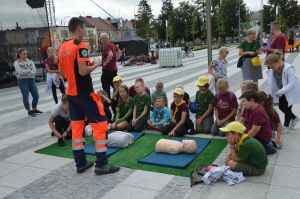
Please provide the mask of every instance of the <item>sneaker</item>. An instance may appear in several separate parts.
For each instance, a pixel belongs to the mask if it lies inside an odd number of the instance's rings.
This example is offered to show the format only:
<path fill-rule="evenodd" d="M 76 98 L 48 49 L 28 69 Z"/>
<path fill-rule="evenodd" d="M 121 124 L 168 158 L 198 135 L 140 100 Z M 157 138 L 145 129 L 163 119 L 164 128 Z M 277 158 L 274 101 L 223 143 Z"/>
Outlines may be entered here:
<path fill-rule="evenodd" d="M 110 165 L 106 164 L 108 165 L 104 165 L 100 167 L 95 167 L 95 174 L 98 175 L 113 173 L 119 171 L 120 167 L 118 167 Z"/>
<path fill-rule="evenodd" d="M 43 113 L 43 112 L 37 109 L 31 111 L 34 113 L 39 114 Z"/>
<path fill-rule="evenodd" d="M 94 163 L 90 161 L 86 161 L 86 164 L 83 166 L 79 168 L 77 168 L 77 173 L 82 173 L 86 170 L 94 165 Z"/>
<path fill-rule="evenodd" d="M 29 110 L 28 113 L 28 115 L 34 117 L 35 115 L 36 114 L 32 111 L 34 110 Z"/>
<path fill-rule="evenodd" d="M 65 146 L 65 143 L 63 139 L 59 139 L 58 141 L 58 145 L 61 146 Z"/>
<path fill-rule="evenodd" d="M 295 119 L 291 120 L 290 124 L 290 128 L 293 128 L 291 129 L 295 128 L 295 127 L 300 120 L 297 116 Z"/>

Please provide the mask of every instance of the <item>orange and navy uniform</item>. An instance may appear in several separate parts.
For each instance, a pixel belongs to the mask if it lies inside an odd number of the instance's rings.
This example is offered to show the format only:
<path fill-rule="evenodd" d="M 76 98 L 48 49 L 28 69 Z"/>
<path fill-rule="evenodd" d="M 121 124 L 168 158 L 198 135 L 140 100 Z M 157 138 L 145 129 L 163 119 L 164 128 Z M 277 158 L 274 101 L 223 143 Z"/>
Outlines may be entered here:
<path fill-rule="evenodd" d="M 64 73 L 65 77 L 68 81 L 67 92 L 66 90 L 67 95 L 71 96 L 84 95 L 89 94 L 93 92 L 93 87 L 92 80 L 90 75 L 82 76 L 79 73 L 79 69 L 78 62 L 89 62 L 90 60 L 88 54 L 88 50 L 86 44 L 76 39 L 72 39 L 66 41 L 61 44 L 58 50 L 58 56 L 59 64 L 61 68 Z"/>
<path fill-rule="evenodd" d="M 68 82 L 67 91 L 69 106 L 72 130 L 72 147 L 77 168 L 78 167 L 82 167 L 86 162 L 84 151 L 84 144 L 85 140 L 83 137 L 86 117 L 88 119 L 91 125 L 94 136 L 97 160 L 96 162 L 96 166 L 100 166 L 107 164 L 106 149 L 108 127 L 103 105 L 98 95 L 94 91 L 92 81 L 90 74 L 83 76 L 79 74 L 79 62 L 89 62 L 88 50 L 86 44 L 76 39 L 70 39 L 61 44 L 58 50 L 58 57 L 59 65 L 64 74 L 64 75 Z"/>

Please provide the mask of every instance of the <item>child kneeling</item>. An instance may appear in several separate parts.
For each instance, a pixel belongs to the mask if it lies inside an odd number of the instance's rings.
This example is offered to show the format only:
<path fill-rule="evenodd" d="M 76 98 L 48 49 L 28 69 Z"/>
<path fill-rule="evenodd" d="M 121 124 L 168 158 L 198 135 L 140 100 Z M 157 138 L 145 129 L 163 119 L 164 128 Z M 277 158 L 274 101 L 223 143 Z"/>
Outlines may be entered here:
<path fill-rule="evenodd" d="M 164 100 L 165 102 L 165 97 L 163 96 L 157 96 L 155 100 L 155 106 L 152 114 L 150 120 L 148 120 L 148 126 L 152 129 L 160 131 L 162 130 L 162 128 L 170 124 L 170 114 L 168 109 L 165 105 Z"/>
<path fill-rule="evenodd" d="M 190 129 L 191 128 L 189 124 L 193 122 L 189 119 L 189 110 L 188 105 L 183 99 L 184 94 L 184 90 L 183 89 L 179 87 L 175 89 L 173 93 L 174 101 L 171 105 L 171 109 L 170 114 L 172 116 L 171 123 L 168 125 L 162 128 L 161 132 L 170 136 L 184 136 Z"/>
<path fill-rule="evenodd" d="M 221 131 L 226 133 L 228 143 L 230 144 L 230 150 L 225 160 L 226 165 L 230 167 L 232 171 L 241 172 L 246 176 L 256 176 L 261 175 L 264 173 L 268 163 L 267 155 L 265 150 L 262 144 L 254 138 L 250 137 L 245 133 L 246 127 L 239 122 L 234 121 L 222 128 L 220 128 Z"/>

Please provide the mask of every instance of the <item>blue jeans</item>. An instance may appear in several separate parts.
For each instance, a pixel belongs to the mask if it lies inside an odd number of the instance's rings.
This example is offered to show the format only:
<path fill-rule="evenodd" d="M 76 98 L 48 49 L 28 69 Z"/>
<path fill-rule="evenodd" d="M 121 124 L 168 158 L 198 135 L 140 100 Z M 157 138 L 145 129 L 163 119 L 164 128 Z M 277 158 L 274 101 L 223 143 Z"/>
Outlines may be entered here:
<path fill-rule="evenodd" d="M 39 99 L 39 95 L 38 90 L 36 85 L 35 80 L 34 78 L 24 78 L 22 79 L 18 79 L 18 84 L 22 94 L 23 98 L 23 103 L 26 109 L 27 110 L 29 111 L 30 110 L 29 99 L 29 91 L 31 94 L 33 99 L 32 102 L 32 108 L 35 109 L 37 108 L 38 101 Z"/>

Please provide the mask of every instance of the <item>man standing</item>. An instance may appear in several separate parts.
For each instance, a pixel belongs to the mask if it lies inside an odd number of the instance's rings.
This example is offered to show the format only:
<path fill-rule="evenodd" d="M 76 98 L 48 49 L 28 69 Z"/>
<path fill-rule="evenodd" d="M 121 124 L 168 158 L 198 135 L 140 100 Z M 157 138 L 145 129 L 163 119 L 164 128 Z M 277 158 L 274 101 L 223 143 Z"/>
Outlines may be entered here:
<path fill-rule="evenodd" d="M 113 87 L 113 78 L 118 75 L 117 74 L 117 67 L 116 63 L 117 61 L 120 57 L 122 53 L 120 49 L 116 48 L 116 46 L 112 43 L 110 41 L 109 35 L 106 33 L 101 33 L 100 36 L 100 40 L 104 47 L 102 54 L 102 72 L 101 81 L 103 90 L 107 92 L 109 99 L 110 97 L 110 87 L 114 88 Z"/>
<path fill-rule="evenodd" d="M 273 38 L 271 42 L 270 47 L 265 49 L 266 53 L 267 51 L 267 56 L 272 53 L 278 52 L 278 51 L 282 52 L 282 59 L 284 62 L 285 56 L 285 38 L 282 32 L 281 33 L 281 28 L 280 23 L 275 21 L 271 23 L 271 33 L 273 34 Z"/>
<path fill-rule="evenodd" d="M 99 96 L 94 91 L 90 73 L 95 70 L 97 66 L 95 63 L 90 63 L 87 47 L 85 43 L 79 40 L 84 34 L 85 30 L 84 23 L 80 18 L 72 17 L 69 22 L 68 27 L 70 34 L 69 38 L 61 44 L 58 50 L 58 56 L 60 69 L 64 76 L 68 80 L 67 92 L 72 130 L 72 149 L 77 169 L 77 173 L 81 173 L 91 167 L 94 163 L 86 160 L 86 157 L 84 151 L 84 144 L 85 140 L 83 137 L 85 122 L 86 117 L 89 120 L 94 134 L 96 153 L 96 157 L 95 174 L 105 174 L 119 171 L 119 167 L 115 167 L 107 164 L 106 147 L 107 139 L 106 141 L 108 127 L 107 126 L 107 120 L 104 112 L 103 105 L 100 101 Z"/>

